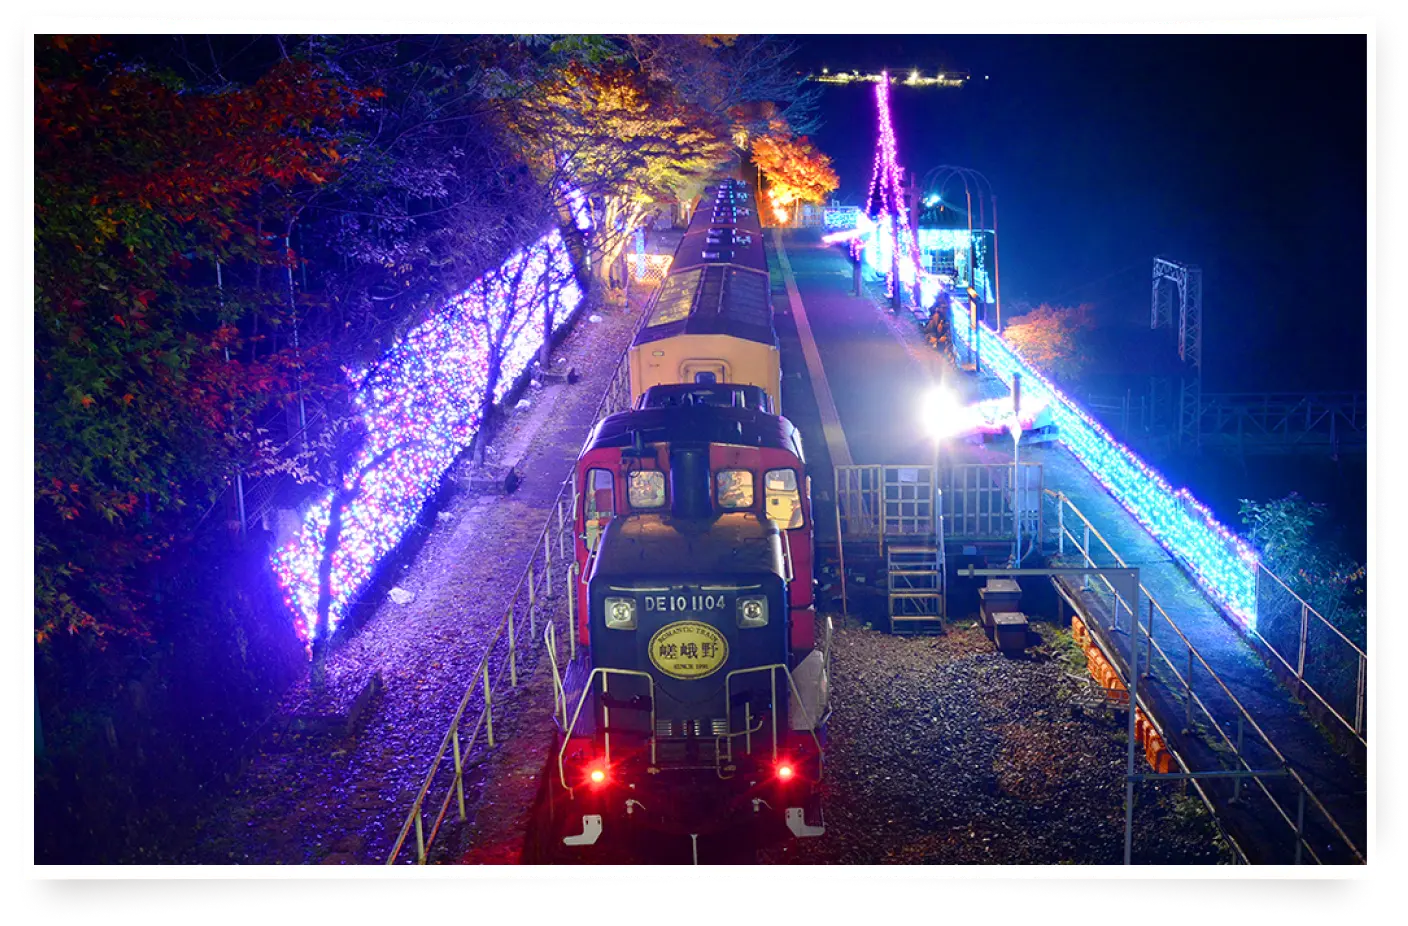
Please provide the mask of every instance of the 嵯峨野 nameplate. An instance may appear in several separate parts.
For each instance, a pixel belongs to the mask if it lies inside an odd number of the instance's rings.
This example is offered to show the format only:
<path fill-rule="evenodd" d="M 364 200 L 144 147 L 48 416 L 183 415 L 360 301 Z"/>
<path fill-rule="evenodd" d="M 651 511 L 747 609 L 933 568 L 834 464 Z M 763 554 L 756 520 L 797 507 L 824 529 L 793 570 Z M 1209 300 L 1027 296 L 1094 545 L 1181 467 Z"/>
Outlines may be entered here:
<path fill-rule="evenodd" d="M 679 621 L 664 626 L 651 637 L 649 648 L 651 661 L 661 672 L 673 678 L 686 680 L 704 678 L 716 672 L 726 661 L 728 652 L 727 640 L 717 628 L 699 621 Z"/>

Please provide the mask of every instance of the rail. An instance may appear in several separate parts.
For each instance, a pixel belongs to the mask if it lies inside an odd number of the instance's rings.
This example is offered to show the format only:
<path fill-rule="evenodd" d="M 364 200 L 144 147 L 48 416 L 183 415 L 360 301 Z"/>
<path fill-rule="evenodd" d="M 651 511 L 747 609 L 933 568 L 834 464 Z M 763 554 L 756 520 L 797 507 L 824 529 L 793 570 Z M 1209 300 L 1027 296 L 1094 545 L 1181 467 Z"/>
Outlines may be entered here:
<path fill-rule="evenodd" d="M 560 617 L 565 617 L 569 645 L 573 640 L 572 613 L 574 605 L 575 551 L 573 499 L 575 479 L 569 474 L 554 501 L 509 601 L 503 618 L 490 633 L 489 641 L 472 681 L 462 697 L 387 858 L 387 865 L 395 864 L 405 850 L 411 833 L 415 832 L 417 864 L 425 864 L 448 815 L 452 801 L 456 803 L 460 823 L 467 819 L 464 791 L 465 768 L 484 732 L 485 746 L 494 746 L 493 716 L 496 694 L 502 700 L 506 678 L 510 692 L 518 688 L 520 659 L 517 637 L 525 620 L 528 624 L 530 652 L 537 639 L 537 625 L 540 618 L 550 626 Z M 623 356 L 597 407 L 593 420 L 630 407 L 629 368 Z M 558 602 L 553 587 L 554 549 L 557 567 L 567 579 L 565 606 Z M 444 791 L 437 810 L 430 794 Z M 434 816 L 426 832 L 427 809 L 434 809 Z M 636 330 L 650 314 L 643 310 Z"/>
<path fill-rule="evenodd" d="M 1260 564 L 1257 569 L 1257 624 L 1250 631 L 1296 680 L 1299 686 L 1319 703 L 1362 745 L 1367 746 L 1367 653 L 1271 571 Z M 1287 648 L 1294 634 L 1294 645 Z"/>
<path fill-rule="evenodd" d="M 1230 750 L 1241 772 L 1271 767 L 1284 768 L 1297 789 L 1295 809 L 1287 808 L 1258 775 L 1251 778 L 1277 815 L 1294 833 L 1297 861 L 1304 850 L 1316 864 L 1323 862 L 1306 836 L 1303 800 L 1307 800 L 1326 826 L 1360 864 L 1365 855 L 1257 721 L 1141 581 L 1139 589 L 1148 601 L 1146 626 L 1139 623 L 1139 601 L 1127 602 L 1104 575 L 1100 577 L 1110 602 L 1111 632 L 1128 637 L 1131 655 L 1142 645 L 1147 653 L 1145 675 L 1159 683 L 1170 704 L 1180 699 L 1184 704 L 1184 733 L 1210 728 L 1221 740 L 1204 737 L 1214 752 Z M 1067 540 L 1080 553 L 1084 566 L 1099 566 L 1091 541 L 1098 541 L 1106 557 L 1122 568 L 1128 565 L 1092 523 L 1063 493 L 1046 489 L 1046 496 L 1056 503 L 1057 556 L 1064 556 Z M 1245 742 L 1248 727 L 1272 759 L 1253 765 L 1247 758 L 1256 744 Z M 1200 665 L 1206 678 L 1200 695 L 1195 672 Z M 1234 784 L 1233 801 L 1241 798 L 1241 779 Z M 1195 727 L 1194 707 L 1208 722 Z M 1236 726 L 1235 740 L 1223 726 Z M 1165 626 L 1162 643 L 1156 638 L 1158 629 Z M 1121 609 L 1128 618 L 1127 626 L 1121 626 Z M 1184 659 L 1176 660 L 1178 646 L 1182 646 Z M 1066 515 L 1068 508 L 1075 520 L 1068 525 Z M 1218 702 L 1219 712 L 1209 705 L 1209 701 Z M 1092 589 L 1088 578 L 1081 585 Z M 1165 647 L 1174 646 L 1174 655 Z"/>

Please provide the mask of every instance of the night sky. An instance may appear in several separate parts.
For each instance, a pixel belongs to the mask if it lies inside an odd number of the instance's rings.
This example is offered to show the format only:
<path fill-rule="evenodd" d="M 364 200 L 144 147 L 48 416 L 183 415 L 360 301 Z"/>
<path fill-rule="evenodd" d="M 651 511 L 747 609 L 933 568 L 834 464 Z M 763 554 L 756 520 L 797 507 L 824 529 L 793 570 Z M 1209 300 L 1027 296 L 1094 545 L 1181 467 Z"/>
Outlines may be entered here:
<path fill-rule="evenodd" d="M 901 163 L 921 176 L 940 163 L 971 167 L 987 175 L 998 195 L 1003 302 L 1091 303 L 1104 324 L 1133 330 L 1148 325 L 1152 258 L 1160 254 L 1202 266 L 1204 273 L 1204 390 L 1212 391 L 1366 389 L 1366 40 L 1361 36 L 797 36 L 803 69 L 967 70 L 974 78 L 963 89 L 894 87 L 893 102 Z M 843 202 L 860 204 L 870 175 L 874 141 L 873 84 L 824 88 L 821 129 L 812 136 L 838 167 Z"/>

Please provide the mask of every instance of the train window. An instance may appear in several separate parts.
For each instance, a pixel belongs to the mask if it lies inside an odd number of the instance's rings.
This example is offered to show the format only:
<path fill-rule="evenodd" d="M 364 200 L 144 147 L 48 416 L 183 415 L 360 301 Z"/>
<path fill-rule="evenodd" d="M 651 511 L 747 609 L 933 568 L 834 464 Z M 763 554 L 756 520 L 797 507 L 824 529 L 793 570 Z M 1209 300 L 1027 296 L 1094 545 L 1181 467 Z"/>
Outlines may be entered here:
<path fill-rule="evenodd" d="M 798 490 L 796 473 L 790 469 L 773 469 L 765 473 L 765 499 L 767 516 L 782 529 L 794 529 L 802 526 L 803 518 L 800 494 Z"/>
<path fill-rule="evenodd" d="M 602 469 L 591 469 L 587 475 L 584 512 L 586 546 L 590 550 L 594 548 L 597 539 L 614 513 L 614 480 L 610 471 Z"/>
<path fill-rule="evenodd" d="M 665 480 L 664 473 L 659 471 L 638 471 L 630 473 L 628 481 L 628 499 L 631 506 L 637 508 L 659 508 L 665 504 Z"/>
<path fill-rule="evenodd" d="M 743 509 L 751 507 L 754 501 L 753 474 L 746 470 L 724 470 L 717 473 L 716 478 L 718 501 L 720 507 L 726 509 Z"/>

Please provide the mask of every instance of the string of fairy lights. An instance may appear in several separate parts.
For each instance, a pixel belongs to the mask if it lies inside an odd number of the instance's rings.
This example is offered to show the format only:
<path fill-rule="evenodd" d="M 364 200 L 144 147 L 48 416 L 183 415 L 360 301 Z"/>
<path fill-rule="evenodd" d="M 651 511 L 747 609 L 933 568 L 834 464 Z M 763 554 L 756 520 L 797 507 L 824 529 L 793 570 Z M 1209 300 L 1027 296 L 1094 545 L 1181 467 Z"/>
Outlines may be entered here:
<path fill-rule="evenodd" d="M 1185 488 L 1175 490 L 1162 475 L 1116 439 L 1079 406 L 1027 364 L 987 324 L 980 322 L 979 351 L 982 367 L 1010 387 L 1015 373 L 1021 375 L 1023 400 L 1044 403 L 1051 414 L 1061 440 L 1085 468 L 1131 513 L 1163 547 L 1190 570 L 1198 584 L 1228 611 L 1255 630 L 1257 552 L 1223 524 Z M 950 301 L 951 330 L 958 341 L 971 351 L 973 330 L 967 302 L 955 298 Z"/>
<path fill-rule="evenodd" d="M 388 351 L 371 369 L 353 378 L 356 404 L 368 436 L 345 477 L 340 538 L 331 555 L 329 632 L 333 632 L 371 580 L 377 565 L 402 540 L 458 455 L 471 444 L 480 427 L 479 412 L 489 379 L 491 346 L 500 344 L 502 360 L 493 400 L 501 402 L 530 365 L 541 346 L 548 312 L 554 333 L 566 323 L 583 299 L 567 249 L 557 230 L 513 256 L 496 272 L 482 277 Z M 274 553 L 272 564 L 301 638 L 308 643 L 314 638 L 319 595 L 319 569 L 324 554 L 333 498 L 331 491 L 309 509 L 299 536 Z"/>
<path fill-rule="evenodd" d="M 874 245 L 865 253 L 866 261 L 875 270 L 885 276 L 887 296 L 893 297 L 897 285 L 912 283 L 919 273 L 919 258 L 911 228 L 908 205 L 901 184 L 902 170 L 898 163 L 896 142 L 891 116 L 888 72 L 883 72 L 883 79 L 876 84 L 875 91 L 879 122 L 879 137 L 868 195 L 866 212 L 871 215 L 878 232 L 872 239 Z M 901 280 L 895 280 L 895 264 L 900 267 Z M 899 260 L 893 261 L 892 252 L 898 246 Z"/>

